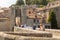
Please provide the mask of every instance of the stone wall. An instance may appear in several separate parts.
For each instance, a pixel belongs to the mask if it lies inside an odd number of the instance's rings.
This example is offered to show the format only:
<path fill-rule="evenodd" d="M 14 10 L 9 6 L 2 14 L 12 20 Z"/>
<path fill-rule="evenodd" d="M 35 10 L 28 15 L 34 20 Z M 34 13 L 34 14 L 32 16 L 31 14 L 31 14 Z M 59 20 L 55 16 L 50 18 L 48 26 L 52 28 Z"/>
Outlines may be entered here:
<path fill-rule="evenodd" d="M 47 32 L 51 32 L 53 35 L 53 39 L 55 37 L 56 38 L 60 38 L 60 30 L 52 29 L 46 29 Z"/>
<path fill-rule="evenodd" d="M 1 13 L 2 15 L 0 15 L 0 31 L 11 31 L 14 26 L 14 14 L 12 12 L 10 8 L 8 10 L 5 9 L 3 13 Z M 4 13 L 4 14 L 3 14 Z M 3 16 L 2 16 L 3 15 Z"/>
<path fill-rule="evenodd" d="M 58 26 L 59 29 L 60 27 L 60 7 L 56 7 L 58 8 L 55 8 L 56 17 Z"/>

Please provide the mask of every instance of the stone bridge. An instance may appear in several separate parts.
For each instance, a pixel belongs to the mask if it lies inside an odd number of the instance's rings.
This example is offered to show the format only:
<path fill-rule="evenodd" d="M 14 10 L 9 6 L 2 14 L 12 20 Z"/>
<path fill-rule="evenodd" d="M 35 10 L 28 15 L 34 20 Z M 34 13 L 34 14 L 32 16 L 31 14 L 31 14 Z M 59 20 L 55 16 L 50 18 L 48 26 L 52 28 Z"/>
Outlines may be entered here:
<path fill-rule="evenodd" d="M 43 7 L 44 10 L 48 9 L 57 8 L 55 7 L 60 7 L 60 1 L 53 1 L 55 2 L 50 2 L 46 5 L 48 6 Z"/>

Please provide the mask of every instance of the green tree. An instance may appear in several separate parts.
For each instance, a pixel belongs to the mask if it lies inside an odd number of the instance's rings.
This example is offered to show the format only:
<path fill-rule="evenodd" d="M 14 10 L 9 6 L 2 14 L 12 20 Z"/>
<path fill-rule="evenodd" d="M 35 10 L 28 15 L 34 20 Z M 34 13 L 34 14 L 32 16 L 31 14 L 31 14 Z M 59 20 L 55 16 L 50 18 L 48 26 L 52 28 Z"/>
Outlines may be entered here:
<path fill-rule="evenodd" d="M 26 0 L 26 4 L 29 5 L 31 4 L 31 0 Z"/>
<path fill-rule="evenodd" d="M 57 24 L 56 15 L 54 11 L 51 11 L 49 14 L 49 19 L 48 20 L 51 24 L 51 28 L 54 29 L 55 28 L 56 29 L 57 28 Z"/>
<path fill-rule="evenodd" d="M 47 0 L 42 0 L 42 5 L 47 5 L 48 1 L 47 3 Z"/>
<path fill-rule="evenodd" d="M 26 4 L 29 5 L 31 5 L 32 3 L 32 5 L 36 3 L 36 0 L 26 0 Z"/>
<path fill-rule="evenodd" d="M 24 5 L 24 1 L 22 0 L 17 0 L 16 5 Z"/>
<path fill-rule="evenodd" d="M 30 5 L 31 4 L 42 5 L 47 5 L 48 1 L 46 0 L 26 0 L 26 4 Z"/>
<path fill-rule="evenodd" d="M 56 0 L 47 0 L 48 2 L 52 2 Z"/>
<path fill-rule="evenodd" d="M 26 0 L 26 4 L 29 5 L 33 4 L 40 5 L 47 5 L 49 1 L 50 2 L 55 1 L 53 0 Z M 24 1 L 22 0 L 17 0 L 16 5 L 23 5 L 24 3 Z"/>
<path fill-rule="evenodd" d="M 43 0 L 35 0 L 35 4 L 37 5 L 41 5 L 42 1 Z"/>

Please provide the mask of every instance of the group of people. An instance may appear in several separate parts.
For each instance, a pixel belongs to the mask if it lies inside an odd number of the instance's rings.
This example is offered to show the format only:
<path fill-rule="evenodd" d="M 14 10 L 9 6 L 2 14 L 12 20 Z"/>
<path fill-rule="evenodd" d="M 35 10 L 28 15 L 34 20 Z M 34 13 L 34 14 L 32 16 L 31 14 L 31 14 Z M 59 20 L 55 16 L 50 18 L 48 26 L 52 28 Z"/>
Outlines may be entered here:
<path fill-rule="evenodd" d="M 39 24 L 41 25 L 38 25 L 39 30 L 44 31 L 45 31 L 45 25 L 43 24 Z M 36 30 L 36 26 L 37 28 L 36 24 L 33 24 L 32 28 L 34 29 L 32 30 Z M 25 25 L 21 25 L 22 28 L 28 27 L 26 25 L 25 23 Z"/>
<path fill-rule="evenodd" d="M 45 25 L 43 24 L 39 24 L 41 25 L 38 25 L 39 30 L 44 31 L 45 31 Z M 37 25 L 33 24 L 33 29 L 36 30 L 36 26 Z"/>

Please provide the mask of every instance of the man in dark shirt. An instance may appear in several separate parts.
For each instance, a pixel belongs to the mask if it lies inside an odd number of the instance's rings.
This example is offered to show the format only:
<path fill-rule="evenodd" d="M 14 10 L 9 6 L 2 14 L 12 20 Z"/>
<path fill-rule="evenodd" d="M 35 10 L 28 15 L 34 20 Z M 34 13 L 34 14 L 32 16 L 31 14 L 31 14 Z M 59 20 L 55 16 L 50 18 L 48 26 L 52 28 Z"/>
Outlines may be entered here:
<path fill-rule="evenodd" d="M 36 26 L 37 25 L 33 24 L 33 30 L 36 30 Z"/>

